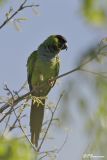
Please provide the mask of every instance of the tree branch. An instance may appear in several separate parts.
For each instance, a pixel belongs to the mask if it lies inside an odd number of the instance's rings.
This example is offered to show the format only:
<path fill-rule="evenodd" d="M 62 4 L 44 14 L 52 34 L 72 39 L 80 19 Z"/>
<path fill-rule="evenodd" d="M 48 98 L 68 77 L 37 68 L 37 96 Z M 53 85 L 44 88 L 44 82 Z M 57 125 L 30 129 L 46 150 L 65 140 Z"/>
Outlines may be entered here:
<path fill-rule="evenodd" d="M 25 94 L 20 97 L 18 97 L 15 101 L 14 99 L 13 104 L 11 104 L 7 103 L 3 105 L 0 109 L 0 113 L 1 113 L 5 110 L 9 108 L 10 106 L 14 107 L 15 106 L 21 101 L 23 100 L 30 95 L 33 91 L 31 92 L 29 92 Z M 57 77 L 51 80 L 53 80 L 53 81 L 63 77 L 69 74 L 71 74 L 71 73 L 76 71 L 80 69 L 78 67 L 68 72 L 58 76 L 59 77 Z"/>
<path fill-rule="evenodd" d="M 32 91 L 25 94 L 21 96 L 14 100 L 13 100 L 12 104 L 7 103 L 2 106 L 1 105 L 0 112 L 1 114 L 2 112 L 10 107 L 14 108 L 13 107 L 15 106 L 21 101 L 27 98 L 29 95 L 33 93 L 33 90 Z M 71 70 L 70 71 L 60 75 L 52 79 L 54 81 L 58 79 L 68 75 L 76 71 L 82 70 L 81 69 L 82 67 L 87 64 L 95 58 L 95 56 L 90 58 L 87 60 L 87 61 L 81 64 L 77 67 Z M 47 84 L 47 81 L 43 81 L 45 82 L 39 87 L 41 88 L 46 82 Z M 34 90 L 35 92 L 36 90 L 37 89 Z M 9 100 L 11 100 L 10 98 Z M 1 123 L 1 119 L 0 121 Z"/>
<path fill-rule="evenodd" d="M 6 20 L 4 20 L 4 22 L 0 25 L 0 29 L 1 29 L 14 17 L 21 11 L 27 8 L 32 7 L 38 7 L 40 5 L 32 5 L 34 4 L 30 5 L 25 5 L 27 1 L 28 0 L 25 0 L 19 7 L 11 16 L 6 18 Z"/>

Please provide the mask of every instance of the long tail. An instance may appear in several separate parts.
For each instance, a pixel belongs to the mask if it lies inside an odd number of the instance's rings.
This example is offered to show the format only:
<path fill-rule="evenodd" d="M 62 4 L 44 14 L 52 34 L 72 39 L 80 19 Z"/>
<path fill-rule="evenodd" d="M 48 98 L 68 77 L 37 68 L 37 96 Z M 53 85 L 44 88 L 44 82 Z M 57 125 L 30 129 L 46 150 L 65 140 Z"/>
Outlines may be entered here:
<path fill-rule="evenodd" d="M 42 125 L 44 114 L 44 105 L 40 104 L 39 107 L 35 102 L 33 105 L 33 102 L 31 106 L 30 121 L 30 125 L 31 137 L 31 141 L 37 148 L 38 144 L 39 136 L 41 131 Z M 45 100 L 42 100 L 42 103 L 45 104 Z"/>

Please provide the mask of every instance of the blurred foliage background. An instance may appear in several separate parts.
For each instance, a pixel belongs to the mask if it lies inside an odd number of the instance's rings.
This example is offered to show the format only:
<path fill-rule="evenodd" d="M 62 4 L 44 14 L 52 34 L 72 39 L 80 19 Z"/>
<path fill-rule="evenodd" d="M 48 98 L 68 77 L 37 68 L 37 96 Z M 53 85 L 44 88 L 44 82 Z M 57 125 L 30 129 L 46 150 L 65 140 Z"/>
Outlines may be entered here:
<path fill-rule="evenodd" d="M 89 59 L 93 59 L 93 60 L 82 68 L 82 71 L 80 71 L 73 76 L 72 80 L 68 80 L 70 82 L 65 84 L 66 87 L 62 89 L 66 91 L 65 94 L 62 104 L 63 109 L 60 116 L 62 117 L 62 123 L 64 119 L 64 123 L 68 124 L 69 118 L 74 122 L 75 118 L 73 114 L 74 106 L 76 107 L 77 115 L 81 116 L 84 122 L 84 131 L 85 135 L 89 140 L 89 144 L 88 142 L 85 152 L 84 150 L 84 154 L 88 155 L 84 158 L 84 156 L 80 159 L 91 160 L 99 158 L 97 157 L 93 157 L 91 156 L 98 155 L 103 156 L 102 160 L 103 159 L 107 159 L 107 154 L 106 150 L 107 142 L 107 57 L 106 59 L 107 51 L 107 45 L 106 38 L 102 40 L 102 41 L 86 50 L 80 59 L 77 66 L 83 63 Z M 91 25 L 91 27 L 95 27 L 100 28 L 103 32 L 103 29 L 107 27 L 107 1 L 105 0 L 82 0 L 81 3 L 80 12 L 83 17 L 84 20 L 87 25 Z M 100 55 L 99 53 L 100 50 Z M 94 59 L 92 58 L 95 57 Z"/>
<path fill-rule="evenodd" d="M 103 155 L 106 160 L 107 154 L 106 149 L 107 141 L 107 137 L 106 139 L 107 133 L 107 58 L 102 54 L 106 52 L 105 51 L 101 53 L 101 55 L 96 55 L 96 54 L 96 50 L 98 49 L 98 45 L 96 45 L 96 47 L 90 49 L 85 52 L 83 57 L 81 57 L 80 65 L 82 63 L 84 63 L 87 59 L 92 59 L 92 57 L 97 56 L 91 62 L 81 68 L 81 71 L 80 71 L 73 76 L 72 80 L 71 80 L 63 86 L 67 86 L 62 90 L 66 90 L 65 95 L 63 99 L 62 106 L 62 110 L 60 113 L 62 124 L 64 119 L 64 123 L 68 124 L 72 118 L 72 122 L 75 122 L 75 118 L 77 116 L 81 117 L 82 120 L 83 118 L 84 124 L 84 132 L 85 136 L 89 139 L 89 143 L 86 148 L 84 152 L 84 154 Z M 88 156 L 84 158 L 88 160 L 93 160 L 93 156 L 92 158 L 91 155 Z M 74 111 L 74 106 L 76 109 L 77 115 L 75 116 Z M 103 60 L 103 63 L 100 62 Z"/>
<path fill-rule="evenodd" d="M 0 0 L 0 4 L 1 6 L 9 1 L 10 0 Z"/>
<path fill-rule="evenodd" d="M 84 62 L 88 59 L 90 59 L 95 56 L 95 58 L 86 65 L 81 68 L 81 70 L 73 74 L 72 78 L 63 86 L 61 93 L 64 89 L 64 95 L 62 101 L 60 105 L 62 109 L 58 114 L 60 118 L 60 122 L 58 121 L 57 125 L 63 126 L 67 124 L 69 129 L 69 124 L 72 118 L 72 123 L 75 122 L 74 105 L 78 116 L 82 118 L 84 122 L 84 134 L 88 137 L 89 141 L 85 150 L 84 153 L 94 153 L 94 155 L 103 155 L 107 160 L 107 154 L 106 150 L 107 142 L 107 60 L 106 56 L 107 48 L 105 47 L 104 49 L 101 47 L 107 45 L 106 40 L 105 39 L 98 43 L 100 44 L 95 44 L 91 47 L 86 50 L 79 60 L 77 66 Z M 80 7 L 79 14 L 81 14 L 84 21 L 87 25 L 91 25 L 93 27 L 99 27 L 102 31 L 107 25 L 107 0 L 82 0 Z M 23 143 L 23 141 L 15 139 L 6 140 L 1 138 L 0 141 L 0 160 L 26 159 L 33 159 L 34 155 L 28 150 L 31 150 L 28 144 Z M 93 159 L 92 157 L 88 157 L 84 159 L 86 160 Z M 0 4 L 3 4 L 4 1 L 0 0 Z"/>
<path fill-rule="evenodd" d="M 92 24 L 92 25 L 99 26 L 97 25 L 102 26 L 106 25 L 107 21 L 107 7 L 106 9 L 107 5 L 106 7 L 107 3 L 106 0 L 101 0 L 103 1 L 99 0 L 82 0 L 81 10 L 82 14 L 86 20 L 88 22 Z"/>
<path fill-rule="evenodd" d="M 8 139 L 0 138 L 0 160 L 13 160 L 17 159 L 22 160 L 35 160 L 33 159 L 37 157 L 35 156 L 34 158 L 34 155 L 30 146 L 31 145 L 26 144 L 22 139 L 20 140 L 15 138 L 11 139 Z"/>

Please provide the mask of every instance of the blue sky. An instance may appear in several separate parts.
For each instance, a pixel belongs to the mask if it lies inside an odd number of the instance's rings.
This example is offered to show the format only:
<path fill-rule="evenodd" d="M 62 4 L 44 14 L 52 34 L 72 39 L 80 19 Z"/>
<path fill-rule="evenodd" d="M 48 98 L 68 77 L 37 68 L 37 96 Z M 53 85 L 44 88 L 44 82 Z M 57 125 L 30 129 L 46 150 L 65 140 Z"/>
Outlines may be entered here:
<path fill-rule="evenodd" d="M 97 43 L 104 37 L 105 33 L 106 32 L 99 29 L 91 26 L 86 23 L 80 14 L 80 7 L 81 1 L 77 0 L 68 0 L 64 1 L 60 0 L 49 1 L 51 0 L 43 1 L 39 0 L 35 3 L 40 4 L 39 11 L 39 16 L 35 16 L 31 9 L 26 9 L 28 10 L 23 11 L 17 15 L 17 18 L 23 17 L 27 17 L 29 21 L 26 21 L 21 24 L 22 28 L 20 32 L 17 32 L 11 24 L 7 24 L 4 28 L 0 30 L 0 45 L 1 43 L 0 52 L 0 76 L 1 74 L 0 83 L 0 95 L 5 94 L 2 88 L 4 83 L 7 83 L 9 87 L 13 90 L 18 90 L 25 81 L 27 76 L 26 71 L 26 63 L 27 59 L 31 52 L 37 49 L 38 45 L 50 35 L 53 34 L 60 34 L 66 37 L 69 46 L 67 52 L 63 51 L 60 55 L 61 59 L 61 64 L 60 73 L 63 73 L 72 69 L 76 66 L 76 64 L 81 56 L 81 55 L 88 47 Z M 76 118 L 75 126 L 71 126 L 72 132 L 69 137 L 69 139 L 63 150 L 59 155 L 58 158 L 63 160 L 70 159 L 68 158 L 78 160 L 82 154 L 85 148 L 87 140 L 84 137 L 82 127 L 83 121 Z M 18 1 L 14 2 L 12 0 L 3 7 L 1 9 L 0 23 L 2 23 L 4 16 L 6 12 L 9 8 L 10 4 L 16 8 L 17 8 L 17 2 Z M 57 102 L 57 96 L 63 85 L 57 85 L 52 91 L 49 95 L 49 100 L 53 99 Z M 63 134 L 58 134 L 56 140 L 56 145 L 61 143 L 64 137 Z M 67 82 L 68 78 L 72 78 L 72 76 L 69 76 L 61 79 L 61 83 Z"/>

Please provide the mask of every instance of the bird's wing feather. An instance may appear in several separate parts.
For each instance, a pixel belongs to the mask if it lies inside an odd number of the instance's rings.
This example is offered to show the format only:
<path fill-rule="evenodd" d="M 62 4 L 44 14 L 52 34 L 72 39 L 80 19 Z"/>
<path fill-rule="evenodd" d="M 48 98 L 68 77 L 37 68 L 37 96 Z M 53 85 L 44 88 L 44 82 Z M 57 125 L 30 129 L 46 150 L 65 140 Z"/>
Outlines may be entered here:
<path fill-rule="evenodd" d="M 55 77 L 57 77 L 59 73 L 60 63 L 60 61 L 59 57 L 56 57 L 56 61 L 55 72 Z M 56 81 L 55 79 L 53 86 L 52 87 L 55 85 Z"/>
<path fill-rule="evenodd" d="M 59 57 L 57 57 L 56 68 L 56 76 L 58 76 L 59 72 L 60 65 L 60 61 Z"/>
<path fill-rule="evenodd" d="M 27 77 L 30 90 L 32 90 L 31 79 L 34 67 L 36 59 L 37 59 L 37 51 L 34 51 L 29 57 L 27 63 Z"/>

